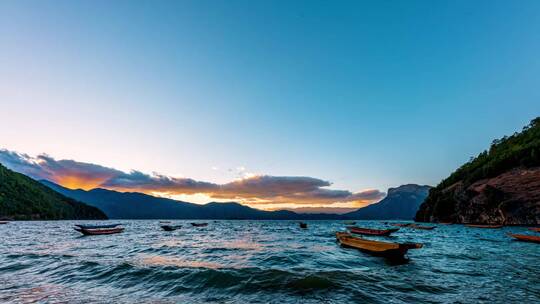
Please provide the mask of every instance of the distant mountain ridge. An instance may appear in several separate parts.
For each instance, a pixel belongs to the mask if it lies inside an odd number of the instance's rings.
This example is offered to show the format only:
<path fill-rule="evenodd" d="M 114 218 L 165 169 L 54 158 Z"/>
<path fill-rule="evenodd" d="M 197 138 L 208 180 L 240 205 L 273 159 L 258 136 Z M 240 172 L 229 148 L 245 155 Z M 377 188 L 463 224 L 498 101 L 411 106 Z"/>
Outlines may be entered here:
<path fill-rule="evenodd" d="M 343 215 L 345 218 L 363 220 L 390 220 L 394 219 L 409 220 L 413 219 L 419 207 L 424 201 L 428 195 L 431 187 L 426 185 L 407 184 L 394 188 L 390 188 L 386 197 L 379 202 Z"/>
<path fill-rule="evenodd" d="M 132 192 L 120 192 L 98 188 L 87 191 L 79 189 L 75 190 L 69 189 L 49 181 L 43 180 L 39 181 L 54 190 L 67 196 L 83 201 L 104 211 L 109 218 L 116 219 L 246 219 L 279 220 L 340 219 L 340 215 L 330 214 L 300 214 L 290 211 L 285 210 L 277 211 L 268 211 L 260 210 L 248 207 L 235 202 L 218 203 L 214 202 L 202 205 L 152 196 L 140 193 Z"/>
<path fill-rule="evenodd" d="M 56 192 L 27 176 L 8 169 L 0 163 L 0 218 L 7 218 L 17 220 L 57 220 L 80 219 L 107 219 L 106 215 L 98 209 L 80 202 Z"/>
<path fill-rule="evenodd" d="M 60 193 L 101 209 L 109 218 L 118 219 L 249 219 L 272 220 L 334 220 L 355 218 L 356 219 L 411 219 L 415 213 L 419 204 L 423 201 L 430 186 L 406 185 L 393 189 L 389 189 L 389 195 L 380 202 L 343 215 L 336 214 L 298 213 L 289 210 L 269 211 L 259 210 L 234 202 L 218 203 L 214 202 L 202 205 L 153 196 L 134 192 L 120 192 L 99 188 L 86 191 L 79 189 L 75 190 L 66 188 L 49 181 L 42 180 L 41 183 Z"/>

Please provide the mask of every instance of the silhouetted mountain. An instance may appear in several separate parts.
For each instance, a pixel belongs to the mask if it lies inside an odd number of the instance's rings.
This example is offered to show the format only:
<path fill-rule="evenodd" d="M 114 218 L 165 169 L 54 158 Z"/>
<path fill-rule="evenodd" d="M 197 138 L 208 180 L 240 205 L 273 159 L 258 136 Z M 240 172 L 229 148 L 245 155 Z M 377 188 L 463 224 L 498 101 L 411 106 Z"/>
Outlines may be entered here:
<path fill-rule="evenodd" d="M 234 202 L 218 203 L 210 203 L 203 205 L 196 204 L 164 198 L 156 197 L 140 193 L 126 192 L 120 192 L 103 189 L 95 189 L 87 191 L 79 189 L 75 190 L 69 189 L 49 181 L 43 180 L 41 182 L 52 189 L 69 197 L 79 200 L 103 210 L 109 218 L 118 219 L 268 219 L 272 220 L 277 219 L 296 219 L 300 220 L 315 219 L 337 219 L 341 216 L 330 214 L 298 214 L 291 211 L 265 211 L 252 208 Z"/>
<path fill-rule="evenodd" d="M 6 218 L 18 220 L 49 220 L 72 219 L 106 219 L 105 214 L 96 208 L 82 203 L 56 192 L 36 181 L 22 174 L 10 170 L 0 164 L 0 218 Z"/>
<path fill-rule="evenodd" d="M 424 186 L 413 184 L 409 184 L 394 188 L 390 188 L 386 197 L 379 202 L 343 215 L 346 218 L 364 220 L 368 220 L 381 219 L 379 220 L 395 219 L 412 220 L 414 217 L 419 207 L 429 194 L 430 186 Z"/>

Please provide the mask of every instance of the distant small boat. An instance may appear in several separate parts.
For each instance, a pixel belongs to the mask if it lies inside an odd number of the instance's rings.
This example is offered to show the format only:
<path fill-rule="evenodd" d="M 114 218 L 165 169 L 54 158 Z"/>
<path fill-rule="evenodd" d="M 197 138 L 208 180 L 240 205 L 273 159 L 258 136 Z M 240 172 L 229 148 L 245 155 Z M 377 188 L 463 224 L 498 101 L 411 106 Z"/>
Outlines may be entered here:
<path fill-rule="evenodd" d="M 540 232 L 540 228 L 538 227 L 532 227 L 530 228 L 529 229 L 529 230 L 537 232 Z"/>
<path fill-rule="evenodd" d="M 121 225 L 122 224 L 117 224 L 99 225 L 82 225 L 78 224 L 74 226 L 81 228 L 82 229 L 101 229 L 114 228 Z"/>
<path fill-rule="evenodd" d="M 197 227 L 203 227 L 208 225 L 208 223 L 191 223 L 192 226 Z"/>
<path fill-rule="evenodd" d="M 300 228 L 306 229 L 308 227 L 307 224 L 308 223 L 300 222 L 299 224 Z"/>
<path fill-rule="evenodd" d="M 453 223 L 451 222 L 440 222 L 437 224 L 446 225 L 453 225 Z"/>
<path fill-rule="evenodd" d="M 10 222 L 8 221 L 0 221 L 0 224 L 7 224 Z"/>
<path fill-rule="evenodd" d="M 527 242 L 540 243 L 540 236 L 536 236 L 519 234 L 507 234 L 510 236 L 514 238 L 519 241 Z"/>
<path fill-rule="evenodd" d="M 364 228 L 351 226 L 346 228 L 352 233 L 365 235 L 386 236 L 390 235 L 390 234 L 399 230 L 399 228 L 383 229 L 384 230 L 378 229 L 374 229 Z"/>
<path fill-rule="evenodd" d="M 400 227 L 408 227 L 413 224 L 409 223 L 393 223 L 390 225 Z"/>
<path fill-rule="evenodd" d="M 183 226 L 179 225 L 161 225 L 161 228 L 165 231 L 173 231 L 181 228 Z"/>
<path fill-rule="evenodd" d="M 428 230 L 432 230 L 436 228 L 436 226 L 425 226 L 414 224 L 412 224 L 408 226 L 407 227 L 415 229 Z"/>
<path fill-rule="evenodd" d="M 354 225 L 357 223 L 354 221 L 344 221 L 344 224 L 347 225 Z"/>
<path fill-rule="evenodd" d="M 340 244 L 345 247 L 355 248 L 367 253 L 378 256 L 382 256 L 386 258 L 393 259 L 403 259 L 405 255 L 409 249 L 413 249 L 422 248 L 423 244 L 411 243 L 397 243 L 383 242 L 370 240 L 354 237 L 350 234 L 345 232 L 337 232 L 336 237 Z"/>
<path fill-rule="evenodd" d="M 503 227 L 503 225 L 484 225 L 470 224 L 465 225 L 468 227 L 476 228 L 493 229 L 498 229 Z"/>
<path fill-rule="evenodd" d="M 86 228 L 76 227 L 75 230 L 83 234 L 84 235 L 104 235 L 120 233 L 124 231 L 124 227 L 110 228 Z"/>

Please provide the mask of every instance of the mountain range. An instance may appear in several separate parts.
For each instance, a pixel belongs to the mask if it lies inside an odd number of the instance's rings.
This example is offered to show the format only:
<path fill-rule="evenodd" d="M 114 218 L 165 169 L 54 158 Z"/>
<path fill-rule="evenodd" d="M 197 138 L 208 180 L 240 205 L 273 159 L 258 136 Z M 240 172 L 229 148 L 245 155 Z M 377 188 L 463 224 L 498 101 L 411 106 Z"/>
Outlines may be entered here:
<path fill-rule="evenodd" d="M 89 190 L 76 189 L 76 190 L 66 188 L 46 180 L 42 180 L 41 183 L 62 194 L 87 203 L 100 209 L 110 218 L 117 219 L 249 219 L 272 220 L 353 219 L 412 219 L 419 205 L 427 194 L 430 186 L 407 185 L 401 186 L 394 189 L 390 189 L 386 198 L 379 202 L 345 215 L 331 214 L 307 214 L 284 210 L 276 211 L 264 211 L 248 207 L 235 202 L 196 204 L 164 198 L 156 197 L 145 194 L 133 192 L 119 192 L 100 188 Z"/>
<path fill-rule="evenodd" d="M 349 213 L 343 215 L 343 217 L 351 219 L 373 220 L 377 219 L 384 220 L 397 219 L 408 220 L 413 219 L 419 207 L 424 201 L 428 195 L 431 187 L 426 185 L 407 184 L 394 188 L 390 188 L 386 197 L 378 203 L 372 204 Z"/>

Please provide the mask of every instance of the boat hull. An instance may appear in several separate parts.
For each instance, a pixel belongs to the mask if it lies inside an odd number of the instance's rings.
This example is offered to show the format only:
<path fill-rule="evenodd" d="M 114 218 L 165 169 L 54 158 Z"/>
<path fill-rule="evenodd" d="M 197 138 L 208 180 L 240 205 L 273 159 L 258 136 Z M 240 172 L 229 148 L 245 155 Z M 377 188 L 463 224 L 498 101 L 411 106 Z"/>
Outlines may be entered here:
<path fill-rule="evenodd" d="M 115 234 L 120 233 L 124 231 L 124 228 L 120 228 L 100 229 L 89 229 L 79 228 L 75 228 L 75 230 L 83 234 L 84 235 L 104 235 Z"/>
<path fill-rule="evenodd" d="M 406 244 L 384 242 L 369 240 L 351 236 L 349 233 L 341 232 L 337 232 L 336 237 L 341 246 L 350 248 L 354 248 L 371 255 L 384 257 L 390 259 L 397 260 L 401 260 L 405 258 L 405 254 L 407 253 L 409 249 L 414 249 L 421 248 L 423 244 L 404 243 Z"/>
<path fill-rule="evenodd" d="M 175 226 L 169 225 L 162 225 L 161 228 L 165 231 L 173 231 L 181 228 L 181 226 L 179 225 Z"/>
<path fill-rule="evenodd" d="M 372 229 L 357 227 L 347 227 L 347 228 L 351 233 L 364 235 L 383 236 L 387 236 L 394 232 L 395 232 L 399 230 L 399 228 L 386 229 L 382 230 L 378 229 Z"/>
<path fill-rule="evenodd" d="M 527 235 L 517 234 L 507 234 L 510 236 L 519 241 L 526 242 L 539 243 L 540 245 L 540 237 L 538 236 Z"/>
<path fill-rule="evenodd" d="M 491 229 L 498 229 L 503 227 L 503 225 L 482 225 L 470 224 L 465 225 L 468 227 L 474 228 Z"/>
<path fill-rule="evenodd" d="M 192 226 L 197 227 L 204 227 L 208 225 L 208 223 L 191 223 Z"/>

